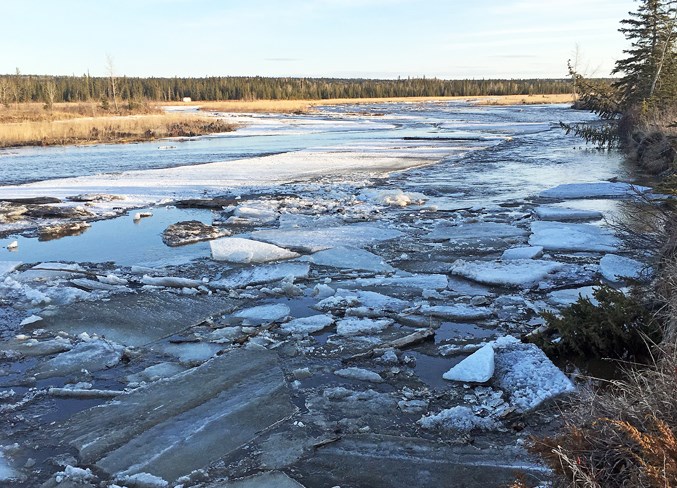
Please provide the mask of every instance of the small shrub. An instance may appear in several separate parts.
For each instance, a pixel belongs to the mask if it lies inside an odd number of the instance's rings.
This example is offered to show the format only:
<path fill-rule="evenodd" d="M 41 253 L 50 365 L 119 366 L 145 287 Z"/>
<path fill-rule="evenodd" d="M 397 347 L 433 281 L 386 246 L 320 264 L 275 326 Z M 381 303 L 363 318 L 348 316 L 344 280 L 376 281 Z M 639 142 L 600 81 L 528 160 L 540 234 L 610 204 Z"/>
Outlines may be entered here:
<path fill-rule="evenodd" d="M 547 332 L 534 336 L 534 340 L 547 354 L 556 356 L 569 355 L 587 357 L 640 358 L 649 356 L 651 343 L 657 343 L 660 339 L 659 327 L 646 306 L 635 298 L 607 286 L 602 286 L 593 293 L 598 303 L 594 304 L 589 298 L 580 297 L 578 301 L 562 311 L 560 316 L 548 312 L 543 313 L 547 326 Z M 556 341 L 550 340 L 555 333 L 560 337 Z"/>

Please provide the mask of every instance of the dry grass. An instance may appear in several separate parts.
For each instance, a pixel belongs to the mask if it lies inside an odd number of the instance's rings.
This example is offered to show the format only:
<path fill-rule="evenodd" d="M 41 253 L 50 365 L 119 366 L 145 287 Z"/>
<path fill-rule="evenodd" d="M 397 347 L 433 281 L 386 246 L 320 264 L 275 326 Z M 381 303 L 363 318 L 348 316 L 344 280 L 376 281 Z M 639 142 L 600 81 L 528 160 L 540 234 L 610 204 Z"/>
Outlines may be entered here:
<path fill-rule="evenodd" d="M 159 114 L 164 113 L 160 107 L 146 103 L 134 103 L 131 109 L 128 103 L 122 104 L 119 113 L 115 114 L 108 110 L 104 110 L 99 103 L 89 102 L 80 102 L 76 103 L 55 103 L 50 111 L 41 103 L 22 103 L 17 106 L 12 104 L 8 107 L 0 106 L 0 124 L 9 123 L 66 120 L 87 117 L 103 117 L 137 115 Z"/>
<path fill-rule="evenodd" d="M 108 117 L 83 117 L 64 120 L 48 120 L 0 124 L 0 147 L 59 145 L 72 144 L 134 142 L 169 137 L 187 137 L 234 130 L 234 126 L 210 117 L 181 114 L 163 114 L 161 115 L 144 115 Z"/>
<path fill-rule="evenodd" d="M 261 112 L 266 113 L 303 113 L 311 111 L 313 107 L 319 106 L 357 104 L 392 103 L 407 103 L 445 101 L 468 101 L 483 105 L 509 105 L 532 104 L 573 103 L 573 96 L 568 94 L 562 95 L 554 95 L 521 95 L 499 96 L 465 97 L 406 97 L 384 98 L 357 98 L 314 100 L 264 100 L 242 101 L 194 102 L 189 104 L 177 103 L 173 105 L 190 105 L 199 106 L 202 110 L 238 113 L 246 112 L 253 113 Z"/>

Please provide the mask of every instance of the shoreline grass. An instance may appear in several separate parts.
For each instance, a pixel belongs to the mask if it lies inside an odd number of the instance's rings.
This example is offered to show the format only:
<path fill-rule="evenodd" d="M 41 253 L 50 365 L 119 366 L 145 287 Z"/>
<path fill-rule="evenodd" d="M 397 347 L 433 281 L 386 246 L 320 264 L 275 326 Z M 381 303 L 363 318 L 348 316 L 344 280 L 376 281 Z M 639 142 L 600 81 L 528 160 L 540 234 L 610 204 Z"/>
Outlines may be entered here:
<path fill-rule="evenodd" d="M 47 120 L 0 124 L 0 148 L 31 146 L 69 145 L 107 143 L 126 143 L 147 141 L 170 137 L 191 137 L 235 130 L 235 125 L 210 117 L 182 114 L 160 114 L 154 115 L 110 116 L 100 117 L 84 117 L 61 120 Z"/>

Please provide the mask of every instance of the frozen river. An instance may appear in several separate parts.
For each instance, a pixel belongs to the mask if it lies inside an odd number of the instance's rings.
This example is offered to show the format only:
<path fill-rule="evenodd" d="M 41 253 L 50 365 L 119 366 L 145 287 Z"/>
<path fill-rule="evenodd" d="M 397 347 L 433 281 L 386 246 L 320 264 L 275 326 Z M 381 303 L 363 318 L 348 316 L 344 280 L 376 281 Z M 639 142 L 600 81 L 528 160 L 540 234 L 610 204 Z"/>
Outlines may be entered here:
<path fill-rule="evenodd" d="M 559 310 L 604 282 L 620 288 L 628 278 L 642 278 L 636 250 L 629 249 L 610 224 L 643 188 L 629 186 L 630 177 L 618 154 L 593 150 L 559 130 L 559 122 L 589 122 L 593 116 L 558 105 L 499 107 L 437 102 L 326 107 L 308 115 L 216 114 L 242 125 L 236 132 L 188 140 L 166 140 L 140 144 L 3 150 L 0 154 L 0 448 L 0 485 L 155 486 L 215 487 L 438 486 L 506 486 L 518 470 L 534 481 L 547 478 L 549 472 L 523 450 L 526 439 L 558 419 L 552 401 L 575 390 L 576 384 L 536 347 L 519 339 L 544 323 L 540 313 Z"/>

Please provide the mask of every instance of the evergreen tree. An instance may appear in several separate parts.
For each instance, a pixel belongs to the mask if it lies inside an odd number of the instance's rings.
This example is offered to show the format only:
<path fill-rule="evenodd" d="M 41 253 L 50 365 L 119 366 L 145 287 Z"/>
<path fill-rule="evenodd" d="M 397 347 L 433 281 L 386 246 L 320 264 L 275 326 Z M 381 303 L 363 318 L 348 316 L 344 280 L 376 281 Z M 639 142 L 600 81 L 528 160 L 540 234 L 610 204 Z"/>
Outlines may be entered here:
<path fill-rule="evenodd" d="M 612 74 L 624 74 L 615 84 L 621 95 L 623 106 L 628 107 L 636 103 L 656 96 L 660 98 L 675 92 L 675 52 L 677 0 L 639 0 L 640 4 L 636 12 L 630 12 L 630 18 L 621 21 L 623 26 L 619 29 L 631 43 L 631 47 L 623 51 L 628 56 L 618 61 Z"/>

